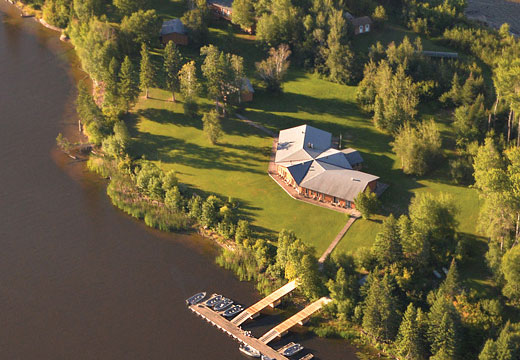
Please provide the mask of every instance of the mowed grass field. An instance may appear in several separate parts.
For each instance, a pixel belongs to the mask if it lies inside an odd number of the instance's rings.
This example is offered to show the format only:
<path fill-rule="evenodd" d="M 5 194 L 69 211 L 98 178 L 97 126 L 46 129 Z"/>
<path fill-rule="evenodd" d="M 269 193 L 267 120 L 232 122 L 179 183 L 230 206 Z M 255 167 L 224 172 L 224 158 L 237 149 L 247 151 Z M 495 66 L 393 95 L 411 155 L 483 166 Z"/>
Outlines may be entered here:
<path fill-rule="evenodd" d="M 174 104 L 168 101 L 170 94 L 164 90 L 153 89 L 149 100 L 140 99 L 131 122 L 131 130 L 135 140 L 134 153 L 156 162 L 162 169 L 176 169 L 180 181 L 199 193 L 208 194 L 214 193 L 224 198 L 233 197 L 241 203 L 242 215 L 249 220 L 261 236 L 273 239 L 282 228 L 293 230 L 302 239 L 316 248 L 319 257 L 347 221 L 346 215 L 297 201 L 289 197 L 266 173 L 272 141 L 267 135 L 233 118 L 223 120 L 224 135 L 217 145 L 211 145 L 202 130 L 201 118 L 193 120 L 184 116 L 181 102 Z M 330 132 L 335 136 L 342 135 L 344 147 L 351 147 L 360 150 L 365 160 L 364 171 L 379 176 L 382 182 L 391 185 L 382 197 L 383 211 L 372 220 L 357 220 L 339 244 L 336 251 L 350 252 L 372 244 L 384 218 L 391 212 L 397 215 L 405 212 L 412 197 L 419 192 L 448 193 L 455 198 L 459 207 L 459 231 L 476 238 L 476 221 L 478 216 L 479 202 L 475 189 L 453 185 L 449 179 L 447 160 L 440 162 L 437 170 L 425 178 L 416 178 L 403 174 L 398 160 L 391 150 L 392 137 L 375 129 L 368 114 L 361 111 L 355 102 L 357 87 L 335 84 L 291 66 L 282 94 L 270 94 L 257 87 L 259 83 L 254 74 L 254 62 L 260 60 L 267 53 L 256 44 L 253 37 L 235 32 L 223 21 L 211 26 L 209 42 L 224 50 L 244 57 L 246 70 L 256 88 L 255 98 L 242 113 L 274 131 L 304 124 L 308 124 Z M 414 34 L 391 24 L 387 29 L 357 37 L 353 45 L 360 50 L 379 40 L 386 44 L 394 40 L 399 41 L 406 35 L 415 38 Z M 420 117 L 434 116 L 438 120 L 446 145 L 453 142 L 449 116 L 430 105 L 424 107 Z M 181 16 L 185 5 L 179 0 L 153 0 L 162 19 Z M 201 62 L 197 47 L 181 48 L 186 58 Z M 424 48 L 430 50 L 450 50 L 438 46 L 430 41 L 423 40 Z M 211 100 L 200 99 L 202 109 L 210 108 Z"/>
<path fill-rule="evenodd" d="M 201 119 L 191 120 L 184 116 L 181 103 L 174 104 L 165 100 L 169 99 L 170 94 L 161 90 L 153 90 L 150 95 L 153 99 L 140 101 L 135 111 L 136 121 L 132 131 L 136 141 L 133 151 L 155 162 L 165 170 L 173 169 L 177 172 L 179 180 L 200 194 L 215 194 L 223 198 L 231 197 L 239 201 L 243 217 L 249 219 L 261 236 L 274 239 L 279 231 L 285 228 L 293 231 L 304 240 L 315 247 L 318 255 L 322 253 L 347 221 L 346 215 L 294 200 L 287 195 L 267 174 L 267 167 L 273 139 L 248 125 L 235 119 L 223 119 L 222 124 L 225 133 L 217 145 L 212 145 L 202 131 Z"/>

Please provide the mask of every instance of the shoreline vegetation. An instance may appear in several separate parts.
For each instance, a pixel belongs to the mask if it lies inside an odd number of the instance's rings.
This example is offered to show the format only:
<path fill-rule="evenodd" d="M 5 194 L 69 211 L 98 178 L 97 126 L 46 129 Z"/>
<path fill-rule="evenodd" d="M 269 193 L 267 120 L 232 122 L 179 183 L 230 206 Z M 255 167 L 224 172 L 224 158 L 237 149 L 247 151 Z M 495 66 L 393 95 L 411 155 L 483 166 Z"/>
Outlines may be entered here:
<path fill-rule="evenodd" d="M 109 180 L 106 192 L 115 206 L 152 227 L 165 231 L 186 231 L 196 228 L 212 237 L 223 248 L 215 262 L 235 273 L 240 280 L 255 281 L 260 292 L 266 294 L 287 280 L 300 279 L 296 302 L 328 295 L 334 300 L 309 327 L 319 336 L 344 338 L 374 356 L 402 359 L 463 360 L 492 360 L 505 353 L 513 359 L 520 353 L 520 284 L 519 253 L 520 196 L 515 191 L 515 180 L 520 174 L 520 100 L 513 90 L 520 79 L 520 42 L 510 35 L 506 24 L 496 32 L 464 18 L 464 1 L 405 1 L 399 5 L 383 5 L 371 0 L 356 2 L 309 0 L 309 7 L 300 7 L 288 0 L 270 0 L 256 7 L 248 0 L 237 0 L 235 25 L 245 29 L 258 20 L 256 38 L 212 18 L 204 0 L 186 3 L 175 0 L 136 1 L 116 0 L 112 4 L 91 0 L 34 0 L 30 6 L 37 15 L 65 29 L 86 72 L 95 85 L 92 92 L 81 82 L 78 88 L 77 111 L 92 150 L 86 166 Z M 158 145 L 171 152 L 182 145 L 203 156 L 191 159 L 194 171 L 217 183 L 220 179 L 195 170 L 196 161 L 225 162 L 233 146 L 243 152 L 258 150 L 253 145 L 230 143 L 225 136 L 243 137 L 243 128 L 232 122 L 234 111 L 247 111 L 248 117 L 274 131 L 303 121 L 292 117 L 285 108 L 293 108 L 309 122 L 338 132 L 348 129 L 367 156 L 372 169 L 393 184 L 378 214 L 368 214 L 351 229 L 365 236 L 363 245 L 347 253 L 336 250 L 319 269 L 314 244 L 301 240 L 294 231 L 281 230 L 274 234 L 254 225 L 254 204 L 186 182 L 185 168 L 163 164 Z M 157 38 L 161 19 L 183 16 L 192 45 L 182 50 L 170 43 L 163 49 Z M 346 9 L 357 15 L 373 15 L 374 32 L 356 37 L 345 19 Z M 193 144 L 184 139 L 152 131 L 176 123 L 205 138 L 210 145 Z M 250 106 L 240 103 L 240 85 L 246 75 L 258 77 L 255 103 Z M 442 52 L 459 51 L 457 59 L 433 59 L 422 53 L 425 48 Z M 171 101 L 156 97 L 158 87 L 167 91 Z M 316 93 L 343 93 L 332 101 Z M 473 201 L 468 205 L 453 197 L 463 194 Z M 63 149 L 71 144 L 62 137 L 56 140 Z M 352 111 L 354 120 L 333 112 Z M 148 117 L 156 120 L 146 129 L 143 124 Z M 500 174 L 500 188 L 492 179 Z M 470 232 L 460 231 L 462 221 Z M 415 191 L 422 186 L 431 191 Z M 241 171 L 254 173 L 250 167 Z"/>

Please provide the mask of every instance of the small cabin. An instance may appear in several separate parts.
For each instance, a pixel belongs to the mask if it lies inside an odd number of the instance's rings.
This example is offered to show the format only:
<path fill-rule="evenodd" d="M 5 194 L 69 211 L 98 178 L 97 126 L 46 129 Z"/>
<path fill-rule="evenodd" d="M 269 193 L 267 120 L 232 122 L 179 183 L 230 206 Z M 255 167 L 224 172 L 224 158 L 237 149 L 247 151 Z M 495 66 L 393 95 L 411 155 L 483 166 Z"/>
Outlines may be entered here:
<path fill-rule="evenodd" d="M 160 36 L 161 41 L 165 46 L 169 41 L 173 41 L 177 45 L 188 45 L 188 41 L 189 43 L 187 32 L 181 20 L 176 18 L 164 22 L 161 27 Z"/>
<path fill-rule="evenodd" d="M 370 32 L 372 27 L 372 22 L 371 18 L 367 16 L 363 16 L 363 17 L 354 18 L 351 22 L 352 22 L 354 28 L 354 32 L 356 36 L 357 35 Z"/>
<path fill-rule="evenodd" d="M 243 78 L 242 83 L 242 85 L 240 95 L 240 102 L 249 102 L 253 100 L 254 90 L 253 86 L 248 78 Z"/>

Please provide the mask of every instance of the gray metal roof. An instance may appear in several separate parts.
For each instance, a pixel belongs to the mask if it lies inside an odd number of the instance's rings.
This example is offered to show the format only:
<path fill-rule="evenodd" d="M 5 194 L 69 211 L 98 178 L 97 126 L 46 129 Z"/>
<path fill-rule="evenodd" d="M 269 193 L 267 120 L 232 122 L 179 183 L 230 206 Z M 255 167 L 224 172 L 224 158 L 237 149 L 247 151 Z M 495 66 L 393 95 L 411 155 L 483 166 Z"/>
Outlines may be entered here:
<path fill-rule="evenodd" d="M 174 33 L 186 34 L 186 30 L 181 20 L 177 18 L 166 21 L 164 22 L 163 23 L 160 31 L 160 35 L 164 35 Z"/>
<path fill-rule="evenodd" d="M 306 176 L 300 184 L 300 186 L 308 189 L 332 196 L 345 200 L 352 201 L 356 198 L 359 193 L 365 190 L 369 183 L 375 180 L 379 179 L 379 177 L 359 171 L 346 169 L 339 169 L 337 170 L 324 170 L 308 178 Z"/>
<path fill-rule="evenodd" d="M 279 134 L 278 146 L 275 161 L 277 163 L 287 161 L 309 160 L 331 147 L 332 141 L 332 135 L 327 132 L 308 125 L 302 125 L 293 128 L 282 130 Z"/>
<path fill-rule="evenodd" d="M 364 161 L 359 151 L 356 150 L 351 148 L 347 148 L 340 151 L 344 154 L 344 155 L 350 164 L 356 165 L 357 164 L 363 163 Z"/>
<path fill-rule="evenodd" d="M 351 163 L 348 160 L 348 159 L 344 153 L 336 149 L 331 148 L 321 153 L 316 159 L 332 165 L 335 165 L 339 167 L 348 169 L 352 169 Z"/>
<path fill-rule="evenodd" d="M 308 170 L 312 163 L 312 161 L 307 161 L 298 164 L 292 165 L 288 167 L 287 168 L 291 174 L 291 175 L 296 182 L 296 183 L 300 183 L 307 174 Z"/>
<path fill-rule="evenodd" d="M 364 161 L 361 155 L 357 150 L 351 148 L 340 150 L 332 148 L 332 134 L 307 125 L 300 126 L 280 131 L 278 144 L 275 159 L 275 163 L 286 167 L 297 184 L 302 187 L 344 200 L 353 201 L 360 192 L 365 190 L 369 183 L 380 178 L 373 175 L 353 170 L 351 164 L 358 164 Z"/>

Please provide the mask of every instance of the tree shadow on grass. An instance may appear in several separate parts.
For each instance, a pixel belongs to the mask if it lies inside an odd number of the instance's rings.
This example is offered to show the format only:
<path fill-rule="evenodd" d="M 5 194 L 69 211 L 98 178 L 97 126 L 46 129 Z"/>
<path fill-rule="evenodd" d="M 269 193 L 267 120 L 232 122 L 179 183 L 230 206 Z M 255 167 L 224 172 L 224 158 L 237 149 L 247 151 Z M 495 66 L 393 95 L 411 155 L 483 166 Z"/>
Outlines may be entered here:
<path fill-rule="evenodd" d="M 178 126 L 191 127 L 202 130 L 202 122 L 200 116 L 192 117 L 186 116 L 185 114 L 172 111 L 164 109 L 149 108 L 145 109 L 141 109 L 136 112 L 137 117 L 143 117 L 151 121 L 161 124 L 173 124 Z"/>
<path fill-rule="evenodd" d="M 180 164 L 194 168 L 205 169 L 215 169 L 229 171 L 252 172 L 250 173 L 262 173 L 256 169 L 258 160 L 257 156 L 246 154 L 240 154 L 234 151 L 228 151 L 225 146 L 209 147 L 202 146 L 172 137 L 147 133 L 139 133 L 135 142 L 131 149 L 133 157 L 138 158 L 143 155 L 149 160 L 173 164 Z"/>
<path fill-rule="evenodd" d="M 458 235 L 461 240 L 464 244 L 463 248 L 464 253 L 462 261 L 459 261 L 459 272 L 466 286 L 476 290 L 481 295 L 488 297 L 494 297 L 500 294 L 499 293 L 498 289 L 493 285 L 492 274 L 487 265 L 485 255 L 488 249 L 487 239 L 481 236 L 477 236 L 473 234 L 459 232 Z"/>

